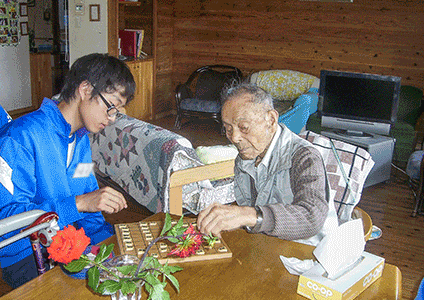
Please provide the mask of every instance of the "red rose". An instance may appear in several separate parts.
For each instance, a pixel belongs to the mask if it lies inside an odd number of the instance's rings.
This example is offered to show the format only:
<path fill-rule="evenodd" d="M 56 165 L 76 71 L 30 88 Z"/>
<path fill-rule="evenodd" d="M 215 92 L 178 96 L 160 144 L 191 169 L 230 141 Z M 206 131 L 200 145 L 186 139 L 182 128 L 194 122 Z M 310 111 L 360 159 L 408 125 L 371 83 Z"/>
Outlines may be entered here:
<path fill-rule="evenodd" d="M 58 231 L 56 235 L 52 238 L 53 242 L 51 244 L 47 249 L 50 258 L 57 262 L 67 264 L 76 259 L 79 259 L 82 254 L 90 243 L 90 238 L 87 237 L 83 228 L 77 230 L 73 225 L 69 225 L 62 230 Z"/>

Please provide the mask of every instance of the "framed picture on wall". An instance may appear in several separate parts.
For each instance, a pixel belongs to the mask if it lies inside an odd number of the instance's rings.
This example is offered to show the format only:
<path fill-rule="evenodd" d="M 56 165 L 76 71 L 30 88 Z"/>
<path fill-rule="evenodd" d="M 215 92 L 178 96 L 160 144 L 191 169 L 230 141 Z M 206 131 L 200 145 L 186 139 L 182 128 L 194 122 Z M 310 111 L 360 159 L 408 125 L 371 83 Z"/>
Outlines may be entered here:
<path fill-rule="evenodd" d="M 20 24 L 20 28 L 21 36 L 29 35 L 28 34 L 28 22 L 21 22 Z"/>
<path fill-rule="evenodd" d="M 34 7 L 35 5 L 35 0 L 28 0 L 27 3 L 28 7 Z"/>
<path fill-rule="evenodd" d="M 19 7 L 20 7 L 19 11 L 20 17 L 27 17 L 28 15 L 28 8 L 27 3 L 20 3 Z"/>
<path fill-rule="evenodd" d="M 94 21 L 100 21 L 100 5 L 98 4 L 90 4 L 89 7 L 89 20 L 93 22 Z"/>

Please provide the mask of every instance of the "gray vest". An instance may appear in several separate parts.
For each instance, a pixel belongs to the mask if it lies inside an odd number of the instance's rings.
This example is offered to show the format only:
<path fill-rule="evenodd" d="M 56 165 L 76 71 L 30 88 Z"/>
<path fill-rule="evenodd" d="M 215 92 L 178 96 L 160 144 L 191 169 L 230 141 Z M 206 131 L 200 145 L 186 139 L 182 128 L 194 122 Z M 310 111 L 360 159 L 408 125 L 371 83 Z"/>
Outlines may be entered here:
<path fill-rule="evenodd" d="M 314 147 L 312 143 L 291 132 L 285 125 L 280 124 L 282 131 L 276 143 L 269 161 L 268 175 L 265 183 L 257 193 L 256 201 L 252 200 L 251 185 L 251 176 L 241 169 L 241 163 L 242 159 L 238 156 L 235 161 L 235 197 L 238 204 L 246 206 L 260 206 L 278 203 L 291 204 L 293 201 L 293 195 L 290 184 L 290 169 L 292 165 L 292 158 L 295 152 L 301 147 Z M 331 230 L 338 227 L 338 222 L 333 200 L 329 195 L 329 188 L 327 183 L 326 190 L 326 195 L 329 205 L 329 211 L 324 225 L 318 234 L 307 239 L 295 241 L 307 244 L 315 245 Z"/>

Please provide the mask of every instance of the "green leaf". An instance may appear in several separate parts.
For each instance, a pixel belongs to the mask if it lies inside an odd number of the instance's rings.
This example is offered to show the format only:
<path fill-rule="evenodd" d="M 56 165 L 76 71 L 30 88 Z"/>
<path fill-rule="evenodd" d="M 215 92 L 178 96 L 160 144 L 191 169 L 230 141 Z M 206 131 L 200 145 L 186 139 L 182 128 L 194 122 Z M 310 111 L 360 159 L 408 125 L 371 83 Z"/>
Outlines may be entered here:
<path fill-rule="evenodd" d="M 152 260 L 154 267 L 154 268 L 159 269 L 163 268 L 162 267 L 162 264 L 160 263 L 159 262 L 157 258 L 153 257 L 152 256 Z"/>
<path fill-rule="evenodd" d="M 150 297 L 147 299 L 158 300 L 170 300 L 170 296 L 168 292 L 165 290 L 164 289 L 161 293 L 159 292 L 154 293 L 153 296 L 154 297 Z"/>
<path fill-rule="evenodd" d="M 183 270 L 183 268 L 175 265 L 171 265 L 173 266 L 168 266 L 164 267 L 164 273 L 169 274 L 177 272 Z"/>
<path fill-rule="evenodd" d="M 179 220 L 175 226 L 175 227 L 182 228 L 183 224 L 183 220 L 184 216 L 182 215 Z"/>
<path fill-rule="evenodd" d="M 119 290 L 121 289 L 121 282 L 119 282 L 112 280 L 106 280 L 100 284 L 97 291 L 103 295 L 110 295 L 114 294 Z"/>
<path fill-rule="evenodd" d="M 147 293 L 150 295 L 150 293 L 151 293 L 153 288 L 152 287 L 150 284 L 145 284 L 144 286 Z M 147 283 L 147 280 L 146 281 Z"/>
<path fill-rule="evenodd" d="M 183 228 L 183 217 L 185 216 L 181 216 L 179 220 L 175 226 L 168 232 L 168 236 L 177 236 L 182 234 L 187 229 Z"/>
<path fill-rule="evenodd" d="M 126 295 L 130 293 L 132 294 L 136 291 L 137 287 L 137 286 L 133 281 L 127 280 L 125 280 L 121 282 L 121 290 L 124 295 Z"/>
<path fill-rule="evenodd" d="M 169 231 L 169 230 L 172 226 L 172 219 L 170 215 L 168 214 L 170 213 L 166 213 L 166 215 L 163 228 L 160 234 L 160 236 L 163 236 L 164 234 L 165 233 Z"/>
<path fill-rule="evenodd" d="M 88 285 L 95 291 L 97 291 L 97 288 L 99 283 L 99 279 L 100 273 L 98 268 L 97 267 L 93 267 L 89 269 L 87 273 L 88 279 Z"/>
<path fill-rule="evenodd" d="M 177 290 L 178 294 L 179 292 L 179 283 L 177 279 L 172 275 L 168 274 L 165 274 L 165 275 L 171 282 Z"/>
<path fill-rule="evenodd" d="M 143 262 L 142 268 L 139 270 L 142 271 L 144 269 L 152 268 L 153 266 L 153 257 L 149 256 L 147 256 Z"/>
<path fill-rule="evenodd" d="M 174 236 L 178 236 L 183 234 L 186 230 L 187 229 L 182 227 L 180 228 L 176 228 L 175 233 L 174 231 Z"/>
<path fill-rule="evenodd" d="M 180 241 L 176 238 L 169 238 L 167 239 L 173 243 L 177 243 Z"/>
<path fill-rule="evenodd" d="M 103 243 L 100 247 L 99 251 L 97 255 L 94 260 L 95 262 L 99 263 L 103 257 L 104 252 L 105 254 L 106 248 L 107 246 L 104 244 Z"/>
<path fill-rule="evenodd" d="M 83 270 L 84 268 L 90 264 L 90 262 L 84 259 L 80 258 L 80 259 L 72 261 L 66 265 L 64 265 L 64 268 L 69 271 L 72 272 L 79 272 Z"/>
<path fill-rule="evenodd" d="M 181 221 L 180 223 L 181 219 L 176 223 L 178 224 L 174 225 L 168 233 L 167 236 L 175 236 L 175 234 L 179 228 L 182 228 L 182 223 Z"/>
<path fill-rule="evenodd" d="M 154 286 L 159 284 L 160 286 L 161 284 L 161 283 L 158 278 L 153 275 L 149 273 L 146 277 L 145 279 L 150 285 L 154 287 Z"/>
<path fill-rule="evenodd" d="M 205 236 L 203 236 L 203 239 L 206 240 L 206 241 L 210 247 L 213 247 L 218 239 L 218 237 L 213 236 L 211 232 L 209 235 Z"/>
<path fill-rule="evenodd" d="M 123 274 L 126 275 L 132 274 L 132 276 L 135 272 L 137 268 L 137 265 L 126 265 L 124 266 L 115 267 Z"/>
<path fill-rule="evenodd" d="M 170 296 L 168 292 L 165 290 L 161 292 L 163 293 L 162 294 L 160 299 L 163 300 L 170 300 Z"/>
<path fill-rule="evenodd" d="M 159 269 L 163 266 L 159 263 L 158 259 L 150 256 L 149 256 L 147 257 L 146 257 L 143 263 L 143 269 L 153 268 L 158 269 Z"/>
<path fill-rule="evenodd" d="M 113 251 L 114 247 L 114 246 L 113 242 L 112 244 L 108 245 L 106 249 L 105 255 L 105 259 L 107 259 Z"/>
<path fill-rule="evenodd" d="M 164 286 L 165 288 L 166 284 L 165 282 L 164 284 L 159 281 L 159 279 L 152 275 L 146 277 L 146 281 L 152 285 L 152 289 L 150 291 L 149 295 L 149 299 L 160 300 L 162 299 L 162 295 L 164 291 Z"/>
<path fill-rule="evenodd" d="M 95 258 L 95 262 L 100 263 L 101 263 L 107 259 L 113 250 L 114 246 L 114 244 L 111 244 L 107 246 L 104 244 L 103 243 L 100 247 L 100 248 L 99 252 Z"/>

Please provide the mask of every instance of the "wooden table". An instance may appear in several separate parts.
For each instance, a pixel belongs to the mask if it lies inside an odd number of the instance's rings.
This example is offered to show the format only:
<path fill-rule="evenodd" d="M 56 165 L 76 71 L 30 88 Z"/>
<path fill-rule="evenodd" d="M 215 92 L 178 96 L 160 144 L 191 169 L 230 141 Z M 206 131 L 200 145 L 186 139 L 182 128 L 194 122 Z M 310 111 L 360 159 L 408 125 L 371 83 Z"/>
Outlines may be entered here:
<path fill-rule="evenodd" d="M 311 259 L 314 247 L 283 240 L 261 234 L 249 234 L 242 230 L 236 230 L 223 233 L 223 237 L 229 246 L 233 254 L 233 258 L 212 261 L 178 264 L 185 269 L 174 274 L 180 282 L 180 294 L 176 293 L 169 282 L 167 287 L 172 299 L 196 300 L 203 299 L 307 299 L 297 294 L 298 276 L 292 275 L 286 270 L 279 257 L 280 255 L 302 259 Z M 1 300 L 12 299 L 107 299 L 109 297 L 95 294 L 88 288 L 86 280 L 73 279 L 64 274 L 59 267 L 55 268 L 14 290 L 0 298 Z M 397 267 L 386 263 L 382 277 L 355 299 L 401 299 L 401 273 Z M 104 242 L 106 243 L 115 243 L 115 253 L 119 253 L 115 235 Z M 145 220 L 160 220 L 164 218 L 164 214 L 160 213 L 150 217 Z M 148 298 L 144 295 L 143 299 Z"/>

